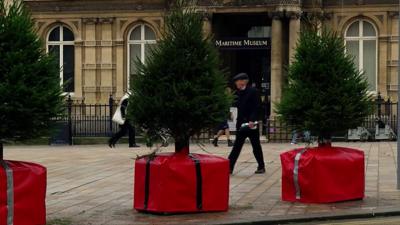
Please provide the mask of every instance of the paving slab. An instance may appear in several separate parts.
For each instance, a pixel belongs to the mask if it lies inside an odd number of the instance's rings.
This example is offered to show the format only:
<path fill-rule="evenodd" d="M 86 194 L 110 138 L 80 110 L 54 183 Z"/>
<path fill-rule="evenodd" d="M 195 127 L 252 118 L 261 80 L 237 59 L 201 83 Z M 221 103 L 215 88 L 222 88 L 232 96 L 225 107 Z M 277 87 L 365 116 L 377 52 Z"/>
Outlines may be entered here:
<path fill-rule="evenodd" d="M 303 145 L 278 144 L 266 143 L 262 144 L 267 170 L 266 174 L 258 175 L 253 174 L 257 166 L 249 144 L 245 144 L 236 169 L 231 177 L 230 190 L 230 211 L 222 213 L 211 213 L 176 215 L 163 216 L 139 213 L 133 210 L 133 188 L 134 158 L 138 155 L 142 155 L 152 151 L 147 148 L 129 148 L 123 145 L 117 145 L 116 149 L 111 149 L 104 145 L 76 146 L 5 146 L 5 158 L 40 163 L 48 168 L 47 207 L 47 219 L 66 218 L 71 219 L 77 225 L 181 224 L 278 224 L 311 220 L 322 220 L 336 218 L 347 218 L 370 217 L 381 215 L 400 215 L 400 192 L 396 188 L 396 142 L 371 142 L 365 143 L 353 142 L 351 143 L 337 143 L 333 145 L 355 148 L 364 151 L 366 156 L 366 197 L 362 200 L 328 204 L 312 204 L 290 203 L 281 201 L 281 168 L 279 155 L 283 152 Z M 223 143 L 218 147 L 206 145 L 205 149 L 212 154 L 227 157 L 231 149 Z M 192 144 L 191 151 L 197 153 L 205 153 L 198 145 Z M 172 151 L 174 147 L 168 147 L 162 151 Z"/>

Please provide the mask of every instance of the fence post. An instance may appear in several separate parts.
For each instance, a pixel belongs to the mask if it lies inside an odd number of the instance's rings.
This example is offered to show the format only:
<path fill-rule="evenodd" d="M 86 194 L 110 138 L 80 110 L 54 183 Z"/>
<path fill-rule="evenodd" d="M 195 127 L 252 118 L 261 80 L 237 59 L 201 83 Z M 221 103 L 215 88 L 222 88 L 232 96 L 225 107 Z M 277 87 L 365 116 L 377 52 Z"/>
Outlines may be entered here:
<path fill-rule="evenodd" d="M 72 128 L 72 100 L 71 95 L 69 95 L 67 100 L 68 114 L 68 133 L 69 145 L 73 145 Z"/>
<path fill-rule="evenodd" d="M 386 115 L 392 116 L 390 115 L 392 115 L 392 111 L 391 106 L 392 108 L 392 103 L 390 97 L 389 97 L 386 103 L 385 111 Z"/>
<path fill-rule="evenodd" d="M 270 120 L 271 116 L 267 118 L 266 123 L 266 136 L 267 142 L 270 142 Z"/>
<path fill-rule="evenodd" d="M 383 100 L 381 96 L 380 92 L 378 92 L 378 95 L 376 100 L 378 108 L 378 118 L 381 118 L 381 105 Z"/>
<path fill-rule="evenodd" d="M 112 136 L 113 132 L 113 128 L 112 130 L 113 124 L 112 120 L 113 114 L 113 110 L 114 100 L 112 96 L 112 94 L 110 94 L 109 101 L 109 135 Z"/>

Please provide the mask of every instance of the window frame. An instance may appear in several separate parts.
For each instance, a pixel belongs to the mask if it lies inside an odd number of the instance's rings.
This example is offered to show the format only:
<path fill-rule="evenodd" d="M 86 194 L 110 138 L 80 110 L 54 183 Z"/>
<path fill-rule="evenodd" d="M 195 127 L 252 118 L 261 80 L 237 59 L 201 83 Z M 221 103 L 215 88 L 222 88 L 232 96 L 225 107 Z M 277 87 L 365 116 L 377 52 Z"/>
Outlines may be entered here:
<path fill-rule="evenodd" d="M 64 56 L 64 46 L 73 46 L 74 48 L 74 61 L 75 59 L 75 36 L 72 30 L 68 26 L 61 24 L 53 26 L 51 29 L 48 30 L 46 37 L 46 53 L 49 53 L 49 46 L 59 46 L 59 62 L 60 70 L 59 74 L 60 80 L 60 86 L 63 86 L 64 82 L 64 72 L 63 68 Z M 69 30 L 71 31 L 74 36 L 74 40 L 72 41 L 64 41 L 64 35 L 63 30 L 64 32 L 64 27 Z M 59 32 L 60 38 L 59 36 L 59 41 L 50 41 L 49 38 L 52 31 L 58 28 L 60 28 Z M 65 94 L 73 95 L 75 91 L 75 87 L 73 87 L 73 92 L 67 92 L 63 91 L 64 95 Z M 73 70 L 74 71 L 73 78 L 75 80 L 75 64 Z M 74 83 L 75 86 L 75 81 Z"/>
<path fill-rule="evenodd" d="M 130 84 L 130 79 L 131 59 L 131 45 L 140 45 L 141 47 L 140 59 L 143 64 L 146 58 L 146 50 L 145 48 L 146 44 L 157 44 L 157 34 L 153 28 L 153 27 L 145 23 L 141 23 L 132 27 L 128 33 L 127 38 L 127 88 L 129 88 Z M 132 32 L 138 28 L 139 26 L 141 30 L 141 35 L 140 40 L 132 40 L 130 39 Z M 153 32 L 155 36 L 155 40 L 146 40 L 145 34 L 145 30 L 146 26 Z"/>
<path fill-rule="evenodd" d="M 368 91 L 371 93 L 376 94 L 378 91 L 379 84 L 378 83 L 378 76 L 379 66 L 378 59 L 379 45 L 378 41 L 379 39 L 378 30 L 374 23 L 366 19 L 359 19 L 352 21 L 346 28 L 346 29 L 344 33 L 344 40 L 346 48 L 346 54 L 347 52 L 347 42 L 350 41 L 356 41 L 358 42 L 359 50 L 358 48 L 359 54 L 359 63 L 358 67 L 360 68 L 360 71 L 364 72 L 364 41 L 375 41 L 375 86 L 373 91 Z M 369 23 L 373 28 L 375 32 L 375 36 L 364 36 L 364 23 Z M 359 33 L 358 36 L 347 36 L 348 31 L 349 29 L 354 23 L 358 23 L 358 28 Z"/>

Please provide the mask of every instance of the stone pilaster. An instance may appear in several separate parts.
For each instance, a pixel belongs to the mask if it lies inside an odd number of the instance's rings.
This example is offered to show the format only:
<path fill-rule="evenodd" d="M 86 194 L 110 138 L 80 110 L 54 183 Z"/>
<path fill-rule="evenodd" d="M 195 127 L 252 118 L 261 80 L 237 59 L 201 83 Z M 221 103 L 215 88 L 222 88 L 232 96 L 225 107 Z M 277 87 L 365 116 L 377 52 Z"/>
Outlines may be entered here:
<path fill-rule="evenodd" d="M 292 63 L 295 52 L 296 46 L 299 38 L 300 32 L 300 13 L 298 12 L 294 12 L 290 14 L 289 29 L 289 64 L 291 64 Z"/>
<path fill-rule="evenodd" d="M 203 31 L 204 35 L 208 36 L 211 35 L 212 35 L 212 14 L 210 13 L 205 12 L 203 16 Z"/>
<path fill-rule="evenodd" d="M 127 69 L 127 60 L 125 56 L 124 58 L 124 54 L 126 55 L 130 53 L 124 53 L 124 48 L 127 48 L 123 39 L 118 39 L 120 40 L 116 40 L 115 44 L 116 52 L 116 77 L 115 81 L 116 93 L 114 97 L 118 99 L 122 97 L 124 95 L 125 89 L 128 85 L 128 84 L 124 82 L 124 81 L 128 79 L 125 79 L 127 72 L 126 67 Z"/>
<path fill-rule="evenodd" d="M 83 97 L 83 84 L 82 63 L 83 59 L 82 54 L 82 44 L 83 44 L 82 40 L 79 40 L 75 41 L 75 86 L 74 98 L 77 99 L 82 99 Z"/>
<path fill-rule="evenodd" d="M 283 29 L 282 24 L 281 17 L 279 13 L 273 15 L 271 32 L 272 36 L 271 45 L 271 101 L 272 105 L 271 110 L 271 116 L 275 115 L 274 110 L 273 104 L 280 101 L 282 93 L 283 77 L 283 67 L 282 50 L 283 52 L 282 45 Z"/>

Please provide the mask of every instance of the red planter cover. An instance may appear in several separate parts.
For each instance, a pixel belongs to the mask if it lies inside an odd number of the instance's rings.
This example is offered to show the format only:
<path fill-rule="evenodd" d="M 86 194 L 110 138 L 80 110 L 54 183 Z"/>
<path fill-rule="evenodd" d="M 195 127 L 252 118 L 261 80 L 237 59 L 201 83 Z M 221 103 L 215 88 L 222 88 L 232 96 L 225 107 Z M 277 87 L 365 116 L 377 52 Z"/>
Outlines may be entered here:
<path fill-rule="evenodd" d="M 10 161 L 0 161 L 0 225 L 46 225 L 46 220 L 45 199 L 46 193 L 46 168 L 40 165 L 26 162 Z"/>
<path fill-rule="evenodd" d="M 320 147 L 304 149 L 297 149 L 280 154 L 282 167 L 282 200 L 293 202 L 297 201 L 305 203 L 326 203 L 360 199 L 364 198 L 365 183 L 364 164 L 364 152 L 348 148 L 336 147 L 327 147 Z"/>
<path fill-rule="evenodd" d="M 144 158 L 136 160 L 135 166 L 134 195 L 134 206 L 135 210 L 156 213 L 179 213 L 198 212 L 227 211 L 229 200 L 229 161 L 223 158 L 214 156 L 198 154 L 174 153 L 157 154 L 154 158 Z"/>

